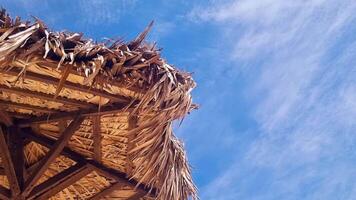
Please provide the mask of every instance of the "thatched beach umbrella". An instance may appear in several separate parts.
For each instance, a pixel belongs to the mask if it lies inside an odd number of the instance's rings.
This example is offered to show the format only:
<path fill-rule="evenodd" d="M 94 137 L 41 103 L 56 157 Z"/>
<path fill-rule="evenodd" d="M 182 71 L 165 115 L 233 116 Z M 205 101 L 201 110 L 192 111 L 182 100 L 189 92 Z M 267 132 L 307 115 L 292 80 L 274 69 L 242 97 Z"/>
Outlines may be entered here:
<path fill-rule="evenodd" d="M 144 199 L 179 200 L 196 199 L 196 189 L 192 180 L 190 169 L 182 144 L 172 133 L 172 122 L 183 117 L 196 107 L 192 102 L 190 93 L 195 84 L 190 75 L 180 71 L 170 65 L 161 56 L 155 45 L 144 43 L 144 39 L 151 28 L 152 24 L 133 41 L 126 43 L 122 41 L 109 41 L 105 43 L 98 43 L 83 38 L 82 34 L 66 32 L 51 32 L 40 19 L 33 22 L 24 22 L 17 18 L 12 20 L 3 9 L 0 14 L 0 194 L 0 199 Z"/>

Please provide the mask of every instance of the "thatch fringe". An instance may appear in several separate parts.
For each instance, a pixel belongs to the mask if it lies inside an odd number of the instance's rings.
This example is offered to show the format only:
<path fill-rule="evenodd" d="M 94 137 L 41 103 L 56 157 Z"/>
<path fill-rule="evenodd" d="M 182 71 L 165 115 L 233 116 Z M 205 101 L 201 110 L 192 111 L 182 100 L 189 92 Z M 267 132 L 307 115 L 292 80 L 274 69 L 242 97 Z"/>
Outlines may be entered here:
<path fill-rule="evenodd" d="M 192 180 L 190 168 L 182 144 L 173 134 L 171 125 L 174 120 L 181 119 L 189 112 L 196 107 L 192 102 L 190 92 L 196 86 L 190 74 L 179 71 L 168 64 L 160 56 L 160 52 L 152 45 L 142 42 L 152 26 L 152 22 L 135 40 L 126 44 L 120 40 L 112 42 L 98 43 L 83 38 L 83 34 L 66 32 L 50 32 L 43 22 L 37 19 L 34 23 L 22 22 L 19 18 L 11 19 L 4 9 L 0 13 L 0 70 L 6 70 L 13 67 L 12 63 L 18 60 L 40 64 L 46 63 L 50 64 L 57 63 L 56 68 L 62 72 L 62 77 L 55 94 L 58 95 L 63 83 L 71 70 L 86 77 L 82 83 L 96 87 L 100 85 L 110 85 L 110 81 L 115 81 L 120 83 L 122 87 L 142 92 L 139 99 L 133 99 L 132 102 L 137 102 L 131 115 L 139 118 L 138 127 L 128 132 L 137 136 L 134 140 L 136 144 L 129 154 L 136 166 L 133 170 L 132 178 L 144 183 L 158 190 L 158 200 L 186 200 L 190 197 L 197 200 L 197 190 Z M 26 65 L 18 76 L 25 78 Z"/>

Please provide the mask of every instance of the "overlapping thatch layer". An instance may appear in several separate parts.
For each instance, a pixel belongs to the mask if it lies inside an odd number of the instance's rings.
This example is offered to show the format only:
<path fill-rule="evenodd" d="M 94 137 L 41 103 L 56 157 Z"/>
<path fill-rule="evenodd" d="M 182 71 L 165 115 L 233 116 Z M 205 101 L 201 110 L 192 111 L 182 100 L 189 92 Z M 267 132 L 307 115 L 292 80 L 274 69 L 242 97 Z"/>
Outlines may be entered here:
<path fill-rule="evenodd" d="M 25 130 L 29 131 L 28 126 L 39 136 L 55 141 L 60 139 L 62 131 L 73 119 L 74 115 L 79 114 L 86 117 L 67 144 L 67 151 L 74 151 L 86 159 L 93 160 L 118 173 L 124 173 L 138 184 L 142 184 L 149 190 L 155 191 L 154 198 L 162 200 L 186 200 L 190 197 L 196 199 L 196 189 L 192 180 L 190 169 L 182 144 L 172 133 L 172 122 L 183 117 L 196 107 L 192 102 L 190 93 L 195 84 L 190 74 L 182 72 L 173 67 L 160 57 L 160 52 L 155 45 L 144 43 L 144 39 L 151 27 L 152 23 L 133 41 L 126 43 L 122 41 L 107 41 L 99 43 L 84 38 L 81 33 L 61 32 L 51 32 L 40 19 L 33 22 L 24 22 L 17 18 L 12 20 L 4 10 L 0 14 L 0 108 L 11 116 Z M 88 199 L 111 185 L 115 184 L 115 180 L 92 171 L 77 182 L 56 194 L 52 199 Z M 25 143 L 25 163 L 30 174 L 30 169 L 36 169 L 34 165 L 44 157 L 50 147 L 36 142 Z M 37 185 L 78 162 L 64 156 L 55 159 Z M 112 199 L 126 199 L 136 189 L 131 186 L 126 185 L 106 196 Z M 0 185 L 9 187 L 6 177 L 0 175 Z M 146 195 L 142 199 L 150 199 L 153 195 Z M 100 146 L 96 145 L 100 139 Z"/>

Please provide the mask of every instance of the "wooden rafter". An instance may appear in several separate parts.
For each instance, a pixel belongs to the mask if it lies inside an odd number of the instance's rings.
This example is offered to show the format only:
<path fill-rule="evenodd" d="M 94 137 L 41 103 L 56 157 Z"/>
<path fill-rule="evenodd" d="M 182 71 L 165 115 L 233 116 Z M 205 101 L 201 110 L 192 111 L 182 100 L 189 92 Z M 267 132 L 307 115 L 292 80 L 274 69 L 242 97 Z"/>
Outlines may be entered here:
<path fill-rule="evenodd" d="M 78 111 L 54 114 L 50 116 L 43 116 L 35 118 L 18 120 L 18 126 L 20 127 L 24 127 L 33 125 L 35 123 L 48 123 L 61 120 L 64 119 L 72 119 L 74 115 L 75 116 L 79 114 L 86 117 L 96 116 L 100 115 L 113 114 L 125 111 L 129 111 L 131 109 L 125 109 L 125 105 L 123 104 L 114 104 L 116 105 L 105 106 L 101 107 L 100 110 L 96 108 L 97 109 L 89 109 Z"/>
<path fill-rule="evenodd" d="M 77 106 L 82 108 L 86 108 L 94 106 L 94 105 L 81 101 L 66 98 L 58 96 L 57 98 L 54 98 L 54 96 L 45 93 L 28 90 L 20 88 L 13 87 L 9 87 L 4 85 L 0 85 L 0 91 L 22 95 L 35 98 L 42 99 L 49 101 L 52 101 L 68 105 Z"/>
<path fill-rule="evenodd" d="M 97 89 L 82 85 L 66 81 L 66 82 L 63 83 L 63 87 L 70 89 L 88 93 L 110 99 L 114 102 L 117 102 L 126 103 L 130 101 L 125 97 L 118 95 L 111 94 Z M 37 81 L 46 83 L 47 84 L 58 85 L 58 84 L 60 80 L 59 79 L 48 76 L 42 75 L 27 71 L 25 77 L 29 79 Z M 17 76 L 21 71 L 17 69 L 11 69 L 13 70 L 4 71 L 0 71 L 0 73 L 2 73 L 10 75 Z"/>
<path fill-rule="evenodd" d="M 3 166 L 4 166 L 5 173 L 9 182 L 11 191 L 13 193 L 10 195 L 14 196 L 18 196 L 19 195 L 21 190 L 18 182 L 15 169 L 14 164 L 11 157 L 8 146 L 5 139 L 4 133 L 1 127 L 0 128 L 0 154 Z"/>
<path fill-rule="evenodd" d="M 102 158 L 102 144 L 101 127 L 101 123 L 100 121 L 101 117 L 97 115 L 92 117 L 93 134 L 93 138 L 94 144 L 93 142 L 94 154 L 94 159 L 99 162 L 101 162 Z"/>
<path fill-rule="evenodd" d="M 43 174 L 48 168 L 51 162 L 55 160 L 55 159 L 62 151 L 65 146 L 68 142 L 75 131 L 79 128 L 85 117 L 79 115 L 75 117 L 75 118 L 71 123 L 61 135 L 50 150 L 45 157 L 41 162 L 41 164 L 38 168 L 28 179 L 25 184 L 24 191 L 24 196 L 27 196 L 31 191 L 35 185 L 35 184 Z"/>
<path fill-rule="evenodd" d="M 138 184 L 138 182 L 133 179 L 129 179 L 125 173 L 107 167 L 93 160 L 89 160 L 85 158 L 80 154 L 74 151 L 69 148 L 65 147 L 62 152 L 63 155 L 77 162 L 84 162 L 92 166 L 96 172 L 106 177 L 108 177 L 112 178 L 118 182 L 122 182 L 130 186 L 135 187 L 138 192 L 140 192 L 151 195 L 151 196 L 155 196 L 156 192 L 156 188 L 149 189 L 149 187 L 143 184 Z M 35 142 L 48 148 L 51 148 L 55 143 L 55 141 L 47 137 L 33 133 L 30 128 L 26 128 L 22 131 L 24 135 L 24 136 L 34 141 Z"/>
<path fill-rule="evenodd" d="M 37 197 L 39 196 L 40 198 L 49 197 L 54 195 L 70 185 L 78 181 L 85 176 L 90 173 L 93 169 L 88 165 L 84 163 L 78 163 L 74 165 L 52 177 L 34 188 L 32 192 L 29 195 L 28 199 L 32 199 Z"/>
<path fill-rule="evenodd" d="M 32 111 L 36 111 L 46 113 L 56 113 L 60 112 L 60 111 L 47 108 L 36 106 L 31 105 L 27 104 L 19 103 L 8 101 L 6 101 L 0 100 L 0 107 L 8 108 L 9 107 L 24 109 Z"/>
<path fill-rule="evenodd" d="M 13 120 L 11 116 L 4 110 L 0 109 L 0 122 L 6 125 L 6 126 L 10 126 L 13 125 Z"/>
<path fill-rule="evenodd" d="M 109 195 L 113 192 L 123 187 L 126 184 L 119 182 L 113 184 L 112 185 L 98 193 L 89 199 L 92 200 L 100 200 L 104 198 L 105 196 Z"/>

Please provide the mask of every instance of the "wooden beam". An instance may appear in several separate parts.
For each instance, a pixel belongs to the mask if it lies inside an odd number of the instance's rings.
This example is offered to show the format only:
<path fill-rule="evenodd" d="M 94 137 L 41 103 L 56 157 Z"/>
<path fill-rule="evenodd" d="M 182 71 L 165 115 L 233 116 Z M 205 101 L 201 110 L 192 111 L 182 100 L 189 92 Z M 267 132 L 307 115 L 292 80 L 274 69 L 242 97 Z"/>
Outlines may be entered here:
<path fill-rule="evenodd" d="M 145 194 L 140 192 L 136 192 L 136 193 L 127 199 L 128 200 L 139 200 L 139 199 L 144 197 L 145 195 Z"/>
<path fill-rule="evenodd" d="M 54 176 L 37 186 L 32 191 L 27 198 L 30 199 L 36 198 L 38 196 L 52 196 L 59 192 L 60 191 L 78 181 L 83 177 L 90 173 L 93 169 L 88 165 L 84 163 L 77 163 Z"/>
<path fill-rule="evenodd" d="M 14 164 L 11 157 L 8 146 L 5 139 L 4 133 L 1 127 L 0 128 L 0 154 L 3 166 L 4 166 L 5 173 L 9 182 L 11 190 L 12 196 L 16 196 L 19 195 L 21 190 L 18 182 L 15 169 Z"/>
<path fill-rule="evenodd" d="M 52 101 L 64 104 L 73 106 L 77 106 L 83 108 L 93 107 L 95 105 L 93 104 L 87 103 L 85 102 L 72 99 L 70 99 L 58 96 L 58 97 L 54 99 L 54 95 L 52 95 L 40 92 L 32 91 L 20 88 L 13 87 L 9 87 L 4 85 L 0 85 L 0 91 L 22 95 L 29 97 L 37 98 L 39 99 L 43 99 L 48 101 Z"/>
<path fill-rule="evenodd" d="M 24 167 L 25 169 L 24 162 L 24 141 L 22 136 L 20 132 L 19 133 L 19 128 L 15 126 L 12 126 L 8 128 L 8 145 L 10 153 L 14 166 L 14 168 L 18 184 L 21 190 L 23 188 L 24 180 Z"/>
<path fill-rule="evenodd" d="M 41 162 L 41 164 L 35 172 L 34 174 L 30 175 L 30 176 L 26 182 L 25 185 L 23 193 L 26 197 L 31 191 L 39 179 L 44 173 L 48 168 L 51 162 L 54 161 L 57 156 L 61 153 L 63 149 L 70 139 L 71 137 L 80 126 L 84 119 L 84 117 L 78 114 L 68 127 L 61 135 L 47 154 Z"/>
<path fill-rule="evenodd" d="M 125 103 L 129 102 L 129 99 L 125 97 L 118 95 L 111 94 L 101 90 L 78 84 L 67 81 L 63 83 L 63 87 L 70 89 L 79 91 L 92 94 L 95 95 L 110 99 L 114 102 L 118 102 Z M 57 85 L 60 81 L 59 79 L 52 77 L 39 74 L 28 71 L 27 70 L 25 77 L 26 78 L 37 81 L 46 83 L 47 84 Z M 12 70 L 4 71 L 0 71 L 0 73 L 16 76 L 22 71 L 18 69 L 10 69 Z"/>
<path fill-rule="evenodd" d="M 13 124 L 13 120 L 11 116 L 4 110 L 0 109 L 0 122 L 7 126 L 12 126 Z"/>
<path fill-rule="evenodd" d="M 10 190 L 9 190 L 6 188 L 0 185 L 0 200 L 10 200 L 10 196 L 11 194 Z"/>
<path fill-rule="evenodd" d="M 2 167 L 0 167 L 0 175 L 7 175 L 5 173 L 5 169 Z"/>
<path fill-rule="evenodd" d="M 55 110 L 42 107 L 30 105 L 28 104 L 18 103 L 10 101 L 6 101 L 0 100 L 0 107 L 6 108 L 11 107 L 23 109 L 34 111 L 36 111 L 46 113 L 56 113 L 60 112 L 59 110 Z"/>
<path fill-rule="evenodd" d="M 91 196 L 90 200 L 100 200 L 104 198 L 105 196 L 109 195 L 113 192 L 122 188 L 125 184 L 121 183 L 122 182 L 118 182 L 113 184 L 107 188 L 96 194 L 92 197 Z"/>
<path fill-rule="evenodd" d="M 73 184 L 77 181 L 84 177 L 93 171 L 93 168 L 90 166 L 85 166 L 87 167 L 83 168 L 78 172 L 72 176 L 67 179 L 66 179 L 55 187 L 52 188 L 43 194 L 36 198 L 36 199 L 41 200 L 47 200 L 51 197 Z"/>
<path fill-rule="evenodd" d="M 116 105 L 105 106 L 101 107 L 100 110 L 97 108 L 93 109 L 89 109 L 78 111 L 54 114 L 50 116 L 43 116 L 35 118 L 27 119 L 19 119 L 17 123 L 19 127 L 26 127 L 30 126 L 35 123 L 47 123 L 57 121 L 64 119 L 72 119 L 74 115 L 75 116 L 79 114 L 86 117 L 97 116 L 109 114 L 113 114 L 125 111 L 129 111 L 132 109 L 125 109 L 125 105 L 123 104 L 114 104 Z"/>
<path fill-rule="evenodd" d="M 103 161 L 102 160 L 102 144 L 101 127 L 101 117 L 99 116 L 94 116 L 92 117 L 93 135 L 93 143 L 94 155 L 94 159 L 99 162 Z"/>
<path fill-rule="evenodd" d="M 136 135 L 133 133 L 132 132 L 129 136 L 128 134 L 127 154 L 126 159 L 126 167 L 125 165 L 126 170 L 126 174 L 130 177 L 132 176 L 132 172 L 134 167 L 132 157 L 131 158 L 128 152 L 129 152 L 134 148 L 134 144 L 133 140 L 135 139 Z M 130 116 L 128 122 L 128 129 L 131 130 L 137 127 L 138 117 L 136 116 Z"/>
<path fill-rule="evenodd" d="M 63 149 L 62 154 L 67 157 L 77 162 L 84 162 L 94 167 L 95 171 L 96 171 L 100 174 L 106 177 L 109 177 L 114 179 L 118 182 L 122 182 L 128 184 L 129 186 L 136 187 L 138 192 L 142 192 L 151 196 L 155 196 L 156 192 L 155 188 L 150 189 L 149 187 L 143 184 L 138 184 L 138 182 L 133 179 L 129 179 L 125 173 L 116 170 L 111 168 L 109 168 L 93 160 L 90 160 L 85 158 L 80 154 L 67 147 Z M 24 136 L 34 141 L 35 142 L 48 148 L 50 148 L 55 144 L 55 140 L 49 138 L 44 136 L 33 133 L 30 128 L 26 128 L 22 131 L 24 135 Z"/>

